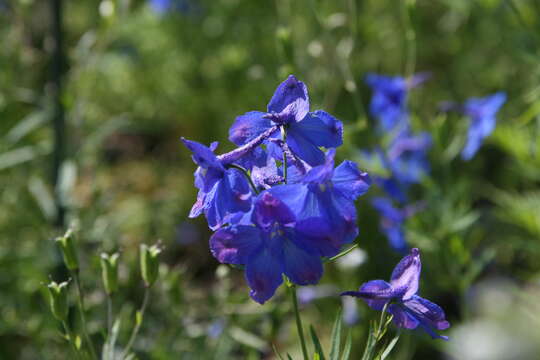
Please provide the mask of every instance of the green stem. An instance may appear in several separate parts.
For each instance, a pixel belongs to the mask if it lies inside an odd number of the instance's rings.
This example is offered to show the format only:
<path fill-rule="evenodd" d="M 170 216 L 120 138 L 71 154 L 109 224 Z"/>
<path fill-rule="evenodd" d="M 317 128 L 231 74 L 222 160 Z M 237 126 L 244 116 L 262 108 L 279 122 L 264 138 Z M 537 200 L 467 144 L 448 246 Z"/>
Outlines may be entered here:
<path fill-rule="evenodd" d="M 359 245 L 356 243 L 347 249 L 336 255 L 327 259 L 325 262 L 329 262 L 334 261 L 346 255 L 358 247 Z"/>
<path fill-rule="evenodd" d="M 71 330 L 66 321 L 62 321 L 62 325 L 63 325 L 65 331 L 68 338 L 68 341 L 72 350 L 74 353 L 75 358 L 79 359 L 80 357 L 79 353 L 74 342 L 73 343 L 74 337 L 71 331 Z"/>
<path fill-rule="evenodd" d="M 113 311 L 113 309 L 112 294 L 107 294 L 107 341 L 110 341 L 112 334 Z M 109 359 L 113 360 L 114 356 L 114 353 L 113 344 L 109 342 Z"/>
<path fill-rule="evenodd" d="M 300 339 L 303 356 L 305 360 L 309 360 L 306 344 L 304 336 L 303 328 L 298 307 L 298 303 L 296 291 L 296 287 L 293 283 L 289 287 L 290 294 L 292 299 L 296 322 L 297 330 Z"/>
<path fill-rule="evenodd" d="M 78 306 L 80 314 L 83 335 L 87 344 L 89 348 L 92 359 L 98 359 L 94 347 L 94 345 L 88 333 L 87 329 L 87 325 L 85 313 L 84 298 L 84 293 L 81 284 L 79 276 L 79 271 L 75 269 L 72 273 L 77 290 Z"/>
<path fill-rule="evenodd" d="M 283 177 L 285 185 L 287 182 L 287 166 L 288 168 L 287 160 L 287 156 L 285 151 L 283 151 Z M 287 138 L 287 134 L 286 130 L 284 126 L 282 126 L 281 129 L 281 134 L 283 142 L 285 143 Z"/>
<path fill-rule="evenodd" d="M 405 58 L 404 65 L 404 76 L 408 78 L 413 75 L 415 69 L 416 57 L 416 35 L 410 18 L 409 5 L 412 9 L 412 1 L 410 6 L 409 4 L 410 0 L 403 0 L 401 7 L 401 13 L 404 29 Z"/>
<path fill-rule="evenodd" d="M 143 302 L 139 311 L 137 312 L 140 314 L 137 318 L 135 326 L 132 332 L 129 340 L 120 358 L 121 359 L 125 359 L 134 343 L 140 329 L 148 303 L 149 299 L 150 287 L 145 287 Z"/>
<path fill-rule="evenodd" d="M 239 165 L 235 164 L 228 164 L 227 167 L 236 169 L 243 173 L 243 174 L 247 179 L 251 187 L 255 194 L 259 194 L 259 192 L 256 187 L 249 173 L 246 169 Z"/>

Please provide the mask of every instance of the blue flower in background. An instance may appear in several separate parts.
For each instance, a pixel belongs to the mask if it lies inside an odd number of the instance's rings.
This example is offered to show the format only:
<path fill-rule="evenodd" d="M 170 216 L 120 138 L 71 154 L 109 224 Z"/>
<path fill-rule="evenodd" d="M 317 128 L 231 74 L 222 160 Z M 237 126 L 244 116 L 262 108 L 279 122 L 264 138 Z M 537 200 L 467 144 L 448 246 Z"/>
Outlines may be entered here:
<path fill-rule="evenodd" d="M 448 340 L 448 337 L 437 334 L 434 330 L 444 330 L 449 328 L 450 324 L 445 318 L 445 314 L 441 307 L 417 295 L 421 270 L 420 254 L 418 249 L 415 248 L 397 264 L 392 273 L 390 283 L 382 280 L 373 280 L 365 283 L 356 291 L 348 291 L 341 294 L 343 296 L 353 296 L 363 299 L 372 309 L 382 311 L 387 303 L 386 311 L 393 315 L 393 322 L 399 327 L 410 329 L 422 328 L 434 339 L 438 338 Z"/>
<path fill-rule="evenodd" d="M 430 168 L 427 156 L 427 151 L 431 148 L 432 144 L 431 136 L 425 132 L 418 135 L 414 136 L 408 131 L 404 131 L 397 136 L 392 142 L 386 154 L 385 161 L 386 166 L 391 172 L 393 177 L 398 183 L 406 185 L 417 183 L 421 180 L 424 175 L 428 173 Z"/>
<path fill-rule="evenodd" d="M 149 0 L 149 3 L 152 10 L 159 14 L 164 14 L 170 11 L 176 11 L 184 13 L 187 13 L 192 10 L 192 4 L 187 0 Z"/>
<path fill-rule="evenodd" d="M 470 160 L 476 153 L 480 147 L 484 139 L 491 134 L 495 127 L 496 123 L 496 115 L 500 108 L 506 102 L 506 94 L 503 92 L 499 92 L 489 96 L 481 98 L 470 98 L 464 105 L 462 111 L 468 117 L 470 121 L 466 145 L 462 151 L 461 155 L 464 160 Z"/>
<path fill-rule="evenodd" d="M 394 207 L 390 199 L 382 198 L 374 198 L 371 202 L 372 206 L 378 211 L 381 217 L 380 224 L 380 229 L 386 236 L 391 247 L 396 251 L 400 253 L 407 253 L 408 248 L 403 228 L 403 224 L 407 217 L 404 211 Z"/>
<path fill-rule="evenodd" d="M 407 121 L 408 117 L 408 112 L 406 106 L 408 88 L 406 79 L 398 76 L 396 77 L 374 74 L 368 74 L 365 79 L 367 85 L 371 87 L 373 93 L 371 98 L 370 107 L 370 113 L 375 117 L 379 119 L 381 129 L 386 132 L 392 130 L 398 123 Z"/>
<path fill-rule="evenodd" d="M 244 145 L 264 132 L 282 125 L 287 129 L 287 136 L 286 143 L 293 153 L 301 159 L 312 166 L 322 164 L 324 160 L 324 154 L 320 147 L 333 148 L 342 145 L 342 135 L 343 127 L 341 122 L 329 114 L 321 110 L 309 113 L 309 100 L 307 88 L 303 82 L 298 80 L 291 74 L 284 82 L 279 85 L 268 105 L 267 112 L 252 111 L 236 118 L 229 131 L 229 140 L 238 145 Z M 281 150 L 274 142 L 267 142 L 268 151 L 274 157 L 278 159 L 282 156 Z M 279 133 L 275 133 L 272 137 L 279 137 Z"/>
<path fill-rule="evenodd" d="M 370 105 L 370 114 L 380 120 L 379 127 L 385 132 L 393 130 L 397 125 L 401 125 L 404 129 L 408 127 L 408 116 L 407 101 L 408 91 L 426 81 L 429 77 L 429 73 L 423 73 L 415 74 L 409 79 L 399 76 L 395 77 L 371 73 L 366 76 L 365 81 L 368 86 L 372 89 L 372 95 Z"/>
<path fill-rule="evenodd" d="M 222 225 L 228 220 L 228 218 L 238 212 L 246 212 L 250 210 L 251 206 L 251 191 L 248 183 L 245 177 L 236 169 L 226 169 L 213 152 L 217 146 L 217 143 L 213 143 L 209 148 L 197 142 L 188 140 L 182 138 L 183 143 L 192 153 L 192 159 L 199 166 L 195 172 L 195 185 L 199 190 L 196 203 L 193 206 L 189 216 L 193 218 L 198 216 L 204 212 L 210 228 L 214 230 Z"/>

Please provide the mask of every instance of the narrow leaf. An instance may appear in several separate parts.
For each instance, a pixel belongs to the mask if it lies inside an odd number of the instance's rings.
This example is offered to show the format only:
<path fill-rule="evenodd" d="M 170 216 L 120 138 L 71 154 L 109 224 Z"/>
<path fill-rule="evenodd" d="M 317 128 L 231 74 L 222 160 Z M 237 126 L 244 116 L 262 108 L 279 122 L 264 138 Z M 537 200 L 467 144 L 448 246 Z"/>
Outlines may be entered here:
<path fill-rule="evenodd" d="M 293 360 L 293 359 L 289 353 L 287 353 L 287 359 L 289 360 Z"/>
<path fill-rule="evenodd" d="M 342 321 L 341 310 L 339 310 L 336 317 L 332 331 L 331 337 L 332 341 L 331 343 L 330 360 L 338 360 L 340 349 L 341 335 Z"/>
<path fill-rule="evenodd" d="M 397 343 L 399 339 L 400 335 L 400 332 L 398 332 L 396 336 L 392 339 L 388 345 L 384 350 L 381 355 L 380 360 L 382 360 L 386 359 L 393 349 Z"/>
<path fill-rule="evenodd" d="M 284 360 L 280 353 L 278 351 L 274 343 L 272 343 L 272 348 L 274 353 L 280 360 Z"/>
<path fill-rule="evenodd" d="M 80 350 L 81 348 L 82 342 L 81 337 L 77 335 L 75 338 L 75 346 L 77 350 Z"/>
<path fill-rule="evenodd" d="M 320 342 L 316 333 L 313 327 L 313 326 L 310 325 L 310 332 L 315 349 L 315 354 L 317 354 L 320 360 L 325 360 L 324 352 L 323 351 Z"/>
<path fill-rule="evenodd" d="M 141 311 L 137 311 L 136 314 L 136 322 L 135 320 L 136 326 L 138 326 L 142 323 L 143 317 Z"/>
<path fill-rule="evenodd" d="M 351 330 L 349 330 L 347 336 L 346 341 L 341 358 L 341 360 L 348 360 L 350 355 L 352 344 L 352 334 Z"/>

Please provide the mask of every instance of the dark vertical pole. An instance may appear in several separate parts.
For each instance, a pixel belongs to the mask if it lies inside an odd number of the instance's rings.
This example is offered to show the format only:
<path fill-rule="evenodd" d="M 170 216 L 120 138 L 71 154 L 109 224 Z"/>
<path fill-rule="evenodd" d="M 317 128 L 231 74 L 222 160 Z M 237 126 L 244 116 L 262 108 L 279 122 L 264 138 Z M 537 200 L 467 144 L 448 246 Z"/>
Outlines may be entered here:
<path fill-rule="evenodd" d="M 65 120 L 64 107 L 62 101 L 62 82 L 65 69 L 65 60 L 63 50 L 62 6 L 62 0 L 50 0 L 52 15 L 52 34 L 54 47 L 53 49 L 51 65 L 51 86 L 53 106 L 53 118 L 54 146 L 52 164 L 52 180 L 54 188 L 54 197 L 57 211 L 55 225 L 60 226 L 64 226 L 65 209 L 58 188 L 61 167 L 65 157 Z"/>

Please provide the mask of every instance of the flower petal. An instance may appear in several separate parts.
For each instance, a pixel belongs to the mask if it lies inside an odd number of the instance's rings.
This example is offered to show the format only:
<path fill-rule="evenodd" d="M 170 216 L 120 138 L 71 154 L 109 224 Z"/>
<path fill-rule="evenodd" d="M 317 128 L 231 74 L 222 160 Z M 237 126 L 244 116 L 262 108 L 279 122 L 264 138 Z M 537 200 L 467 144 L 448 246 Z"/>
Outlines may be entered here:
<path fill-rule="evenodd" d="M 289 131 L 300 134 L 307 139 L 313 144 L 317 146 L 322 146 L 328 148 L 335 148 L 343 144 L 343 123 L 326 112 L 321 110 L 318 110 L 314 112 L 308 113 L 302 121 L 290 124 Z"/>
<path fill-rule="evenodd" d="M 397 264 L 392 273 L 390 282 L 393 288 L 398 292 L 399 292 L 403 300 L 407 300 L 417 293 L 419 285 L 419 279 L 421 271 L 421 267 L 420 254 L 418 248 L 413 248 L 408 256 L 406 256 Z"/>
<path fill-rule="evenodd" d="M 278 86 L 273 96 L 268 105 L 268 113 L 287 113 L 297 121 L 301 120 L 305 117 L 309 110 L 309 99 L 306 85 L 300 81 L 293 75 L 289 75 L 287 79 Z"/>
<path fill-rule="evenodd" d="M 341 193 L 352 200 L 356 200 L 360 196 L 366 193 L 370 186 L 372 181 L 368 174 L 360 171 L 354 162 L 346 160 L 336 167 L 333 174 L 332 181 L 335 188 L 341 191 Z"/>
<path fill-rule="evenodd" d="M 246 265 L 245 276 L 249 286 L 251 288 L 250 295 L 256 302 L 262 304 L 272 297 L 277 289 L 281 284 L 283 280 L 282 276 L 283 270 L 283 264 L 267 249 L 261 247 L 260 251 L 256 251 L 250 258 Z"/>
<path fill-rule="evenodd" d="M 322 262 L 319 256 L 310 254 L 297 246 L 291 240 L 285 240 L 284 243 L 283 253 L 284 257 L 284 273 L 294 283 L 300 285 L 316 284 L 322 276 L 323 272 Z"/>
<path fill-rule="evenodd" d="M 235 121 L 229 130 L 229 140 L 239 146 L 243 145 L 261 134 L 272 126 L 271 121 L 267 118 L 264 117 L 265 113 L 257 111 L 251 111 L 237 117 Z"/>
<path fill-rule="evenodd" d="M 442 308 L 438 305 L 430 301 L 419 296 L 415 295 L 410 299 L 404 302 L 404 306 L 405 306 L 411 311 L 418 316 L 421 322 L 435 329 L 440 330 L 444 330 L 449 328 L 450 326 L 449 322 L 445 318 L 445 314 Z"/>
<path fill-rule="evenodd" d="M 218 261 L 222 263 L 242 265 L 246 264 L 253 252 L 262 246 L 261 230 L 253 226 L 243 226 L 235 226 L 220 229 L 213 234 L 210 239 L 210 249 L 212 254 Z"/>
<path fill-rule="evenodd" d="M 352 296 L 362 298 L 369 306 L 375 310 L 381 311 L 386 303 L 392 299 L 394 294 L 393 294 L 391 285 L 387 282 L 382 280 L 373 280 L 363 284 L 358 291 L 350 291 L 342 293 L 341 296 Z"/>
<path fill-rule="evenodd" d="M 289 224 L 294 222 L 296 218 L 292 211 L 289 208 L 279 197 L 268 191 L 263 191 L 258 197 L 255 202 L 253 214 L 252 218 L 254 223 L 261 228 L 268 231 L 272 225 L 276 222 L 280 224 Z"/>
<path fill-rule="evenodd" d="M 417 328 L 420 323 L 418 319 L 414 316 L 402 308 L 401 305 L 396 304 L 392 304 L 388 307 L 387 311 L 393 315 L 393 322 L 399 327 L 409 329 L 413 329 Z"/>
<path fill-rule="evenodd" d="M 211 149 L 200 143 L 193 141 L 188 140 L 182 137 L 181 140 L 184 144 L 192 153 L 192 158 L 194 162 L 202 168 L 208 169 L 213 168 L 219 170 L 225 170 Z"/>
<path fill-rule="evenodd" d="M 303 134 L 296 128 L 291 127 L 287 134 L 287 143 L 290 148 L 295 155 L 310 165 L 315 166 L 323 164 L 325 160 L 325 156 L 324 152 L 307 137 Z"/>

